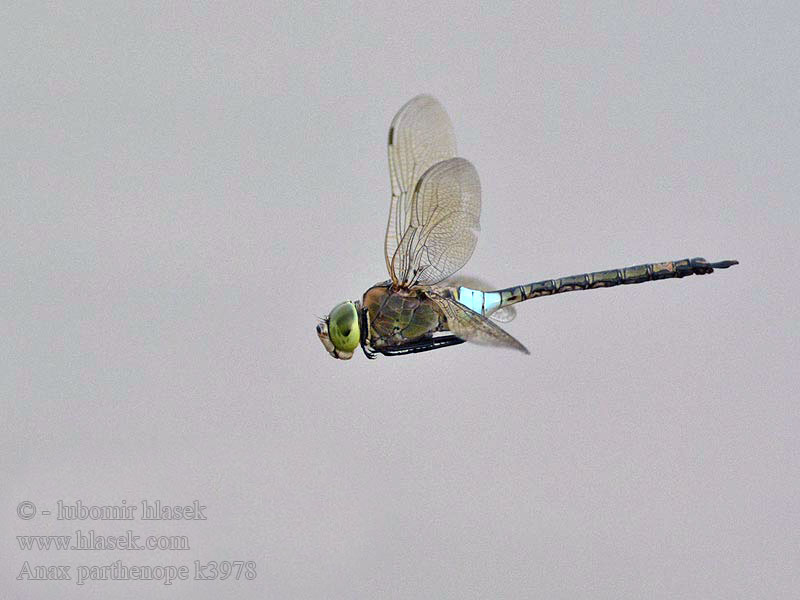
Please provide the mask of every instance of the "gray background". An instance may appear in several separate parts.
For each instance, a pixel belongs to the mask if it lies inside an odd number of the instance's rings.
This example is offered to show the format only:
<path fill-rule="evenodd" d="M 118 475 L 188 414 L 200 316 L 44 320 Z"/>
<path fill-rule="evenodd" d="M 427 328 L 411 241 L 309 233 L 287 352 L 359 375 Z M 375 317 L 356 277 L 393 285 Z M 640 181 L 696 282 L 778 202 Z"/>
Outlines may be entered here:
<path fill-rule="evenodd" d="M 797 11 L 772 8 L 683 9 L 498 7 L 424 3 L 398 5 L 129 8 L 125 3 L 7 10 L 2 19 L 0 312 L 2 329 L 1 586 L 11 598 L 183 598 L 791 598 L 800 590 L 800 523 L 797 392 L 798 77 Z M 391 117 L 406 100 L 422 91 L 437 95 L 453 118 L 461 154 L 477 165 L 484 191 L 481 241 L 466 271 L 501 287 L 549 277 L 689 256 L 741 260 L 741 266 L 709 276 L 549 298 L 523 304 L 509 330 L 532 350 L 532 355 L 468 346 L 399 359 L 333 361 L 314 334 L 315 317 L 386 277 L 381 247 L 389 197 L 385 139 Z M 21 564 L 109 564 L 118 559 L 128 564 L 189 564 L 196 560 L 255 560 L 259 575 L 251 582 L 147 582 L 16 582 Z M 97 505 L 146 500 L 207 505 L 208 521 L 188 523 L 21 521 L 14 511 L 22 499 L 52 510 L 59 499 Z M 22 552 L 15 535 L 72 533 L 77 528 L 113 533 L 188 535 L 189 552 Z"/>

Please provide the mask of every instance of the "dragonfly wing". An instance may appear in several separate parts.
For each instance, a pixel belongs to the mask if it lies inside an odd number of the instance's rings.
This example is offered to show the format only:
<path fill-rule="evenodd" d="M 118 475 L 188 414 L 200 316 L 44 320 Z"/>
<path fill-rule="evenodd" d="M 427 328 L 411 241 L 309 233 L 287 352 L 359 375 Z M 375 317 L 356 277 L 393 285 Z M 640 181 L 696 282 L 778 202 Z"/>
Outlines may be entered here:
<path fill-rule="evenodd" d="M 511 306 L 500 308 L 488 314 L 489 318 L 495 321 L 502 323 L 507 323 L 513 321 L 516 317 L 517 313 L 515 308 Z"/>
<path fill-rule="evenodd" d="M 435 302 L 445 314 L 449 330 L 458 337 L 473 343 L 511 348 L 529 354 L 525 346 L 489 319 L 459 303 L 453 299 L 429 292 L 429 297 Z"/>
<path fill-rule="evenodd" d="M 392 266 L 392 260 L 410 223 L 413 193 L 422 175 L 433 165 L 456 156 L 455 136 L 449 117 L 439 102 L 430 96 L 422 95 L 414 98 L 404 105 L 393 119 L 389 130 L 388 149 L 392 196 L 385 240 L 385 255 L 387 267 L 394 283 L 401 283 Z"/>
<path fill-rule="evenodd" d="M 401 286 L 434 285 L 458 271 L 470 258 L 477 242 L 477 235 L 480 228 L 481 189 L 477 172 L 470 162 L 462 158 L 452 158 L 433 165 L 421 177 L 412 195 L 409 223 L 391 261 L 391 270 L 396 276 Z"/>

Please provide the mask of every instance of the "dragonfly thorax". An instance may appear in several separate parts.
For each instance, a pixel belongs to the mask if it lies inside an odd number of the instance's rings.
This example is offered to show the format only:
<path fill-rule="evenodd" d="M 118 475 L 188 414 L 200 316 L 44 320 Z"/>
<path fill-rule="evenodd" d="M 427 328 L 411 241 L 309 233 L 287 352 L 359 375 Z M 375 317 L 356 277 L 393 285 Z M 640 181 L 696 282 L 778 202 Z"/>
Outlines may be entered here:
<path fill-rule="evenodd" d="M 363 296 L 363 305 L 367 311 L 369 320 L 369 330 L 367 339 L 371 347 L 377 350 L 386 347 L 400 345 L 415 341 L 425 337 L 430 337 L 434 332 L 443 330 L 445 320 L 437 306 L 426 294 L 424 289 L 394 289 L 389 282 L 371 287 Z"/>

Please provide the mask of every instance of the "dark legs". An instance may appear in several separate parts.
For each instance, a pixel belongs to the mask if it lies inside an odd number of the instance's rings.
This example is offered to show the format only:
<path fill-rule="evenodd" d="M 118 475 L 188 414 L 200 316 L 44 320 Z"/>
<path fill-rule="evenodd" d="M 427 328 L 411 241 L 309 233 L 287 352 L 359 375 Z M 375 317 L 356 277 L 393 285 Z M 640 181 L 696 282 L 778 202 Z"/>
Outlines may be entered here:
<path fill-rule="evenodd" d="M 425 339 L 387 349 L 379 349 L 378 352 L 387 356 L 397 356 L 433 350 L 463 343 L 465 340 L 452 335 L 438 337 Z"/>

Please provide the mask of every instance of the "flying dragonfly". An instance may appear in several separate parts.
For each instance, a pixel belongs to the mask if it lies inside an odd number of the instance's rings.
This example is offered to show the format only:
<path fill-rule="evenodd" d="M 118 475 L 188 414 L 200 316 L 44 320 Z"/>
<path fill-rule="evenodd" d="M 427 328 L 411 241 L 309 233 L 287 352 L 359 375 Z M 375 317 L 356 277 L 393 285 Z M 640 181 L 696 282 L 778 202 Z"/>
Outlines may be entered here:
<path fill-rule="evenodd" d="M 477 243 L 481 205 L 481 186 L 475 167 L 466 159 L 457 157 L 454 131 L 448 115 L 437 99 L 422 94 L 407 102 L 395 116 L 389 129 L 388 148 L 392 196 L 384 245 L 386 265 L 390 278 L 369 288 L 361 299 L 339 303 L 317 326 L 316 331 L 324 347 L 335 358 L 349 360 L 360 344 L 367 357 L 407 355 L 469 342 L 511 348 L 528 354 L 526 347 L 496 324 L 510 321 L 515 315 L 514 304 L 534 298 L 567 292 L 705 274 L 739 264 L 735 259 L 711 263 L 701 257 L 648 264 L 551 279 L 495 290 L 479 281 L 451 278 L 469 260 Z"/>

